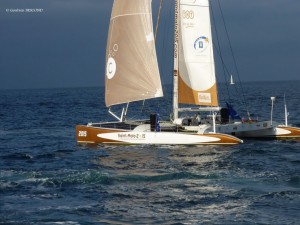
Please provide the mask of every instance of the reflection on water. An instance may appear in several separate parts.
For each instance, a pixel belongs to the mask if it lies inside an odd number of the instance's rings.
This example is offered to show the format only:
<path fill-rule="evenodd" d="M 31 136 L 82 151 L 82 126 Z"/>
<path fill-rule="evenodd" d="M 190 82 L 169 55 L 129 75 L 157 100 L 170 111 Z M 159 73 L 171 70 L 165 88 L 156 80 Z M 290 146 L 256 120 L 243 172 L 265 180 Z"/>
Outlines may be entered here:
<path fill-rule="evenodd" d="M 207 221 L 211 221 L 210 214 L 214 214 L 216 220 L 222 215 L 231 214 L 242 207 L 246 207 L 248 203 L 243 203 L 235 197 L 231 200 L 223 197 L 226 196 L 236 196 L 236 190 L 225 187 L 219 184 L 221 180 L 226 179 L 222 161 L 231 154 L 234 149 L 224 148 L 217 146 L 198 146 L 180 147 L 176 146 L 154 147 L 146 147 L 129 146 L 123 147 L 108 148 L 103 156 L 99 157 L 98 164 L 108 170 L 118 183 L 113 190 L 108 189 L 107 191 L 112 197 L 106 202 L 105 207 L 106 211 L 113 214 L 120 220 L 126 224 L 126 217 L 134 218 L 140 221 L 142 217 L 146 223 L 153 223 L 153 219 L 158 218 L 156 222 L 165 222 L 169 220 L 170 224 L 185 221 L 185 218 L 192 217 L 195 222 L 204 219 L 207 215 Z"/>

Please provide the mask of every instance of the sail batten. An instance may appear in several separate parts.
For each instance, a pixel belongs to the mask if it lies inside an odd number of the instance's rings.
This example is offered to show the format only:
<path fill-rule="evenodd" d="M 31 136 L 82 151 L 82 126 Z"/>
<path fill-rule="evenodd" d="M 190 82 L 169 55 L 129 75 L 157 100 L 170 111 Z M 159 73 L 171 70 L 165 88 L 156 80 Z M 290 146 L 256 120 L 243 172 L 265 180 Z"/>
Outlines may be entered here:
<path fill-rule="evenodd" d="M 163 96 L 163 94 L 158 66 L 153 31 L 151 0 L 126 0 L 114 0 L 113 8 L 110 22 L 109 33 L 107 42 L 105 88 L 105 101 L 107 107 L 118 104 L 154 98 Z"/>
<path fill-rule="evenodd" d="M 151 15 L 151 13 L 129 13 L 131 14 L 127 13 L 129 14 L 124 14 L 115 16 L 110 19 L 111 20 L 113 20 L 120 17 L 124 17 L 125 16 L 126 17 L 127 16 L 142 15 L 147 15 L 147 14 Z"/>
<path fill-rule="evenodd" d="M 212 41 L 212 37 L 210 17 L 209 4 L 209 0 L 180 0 L 179 21 L 179 51 L 178 68 L 179 72 L 178 87 L 178 102 L 181 103 L 208 106 L 218 106 L 217 88 L 216 83 L 215 66 Z"/>

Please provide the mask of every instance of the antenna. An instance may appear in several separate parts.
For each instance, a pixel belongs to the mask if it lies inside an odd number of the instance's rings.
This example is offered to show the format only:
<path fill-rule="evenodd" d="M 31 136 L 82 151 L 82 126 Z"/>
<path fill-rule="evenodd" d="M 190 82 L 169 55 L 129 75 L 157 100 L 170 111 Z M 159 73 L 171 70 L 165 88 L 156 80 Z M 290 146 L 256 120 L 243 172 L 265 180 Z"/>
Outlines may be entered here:
<path fill-rule="evenodd" d="M 272 122 L 273 119 L 273 108 L 274 102 L 276 98 L 277 97 L 271 97 L 272 104 L 271 111 L 271 127 L 272 125 L 273 120 Z"/>
<path fill-rule="evenodd" d="M 288 126 L 288 114 L 286 102 L 285 93 L 284 95 L 284 103 L 285 117 L 285 126 Z"/>

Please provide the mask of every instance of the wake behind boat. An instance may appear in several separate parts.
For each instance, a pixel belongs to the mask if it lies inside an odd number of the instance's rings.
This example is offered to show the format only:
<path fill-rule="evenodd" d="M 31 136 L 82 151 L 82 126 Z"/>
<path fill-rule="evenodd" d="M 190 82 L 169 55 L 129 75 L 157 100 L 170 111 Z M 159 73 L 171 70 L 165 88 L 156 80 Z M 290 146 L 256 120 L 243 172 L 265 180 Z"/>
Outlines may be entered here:
<path fill-rule="evenodd" d="M 227 134 L 212 132 L 201 133 L 197 130 L 191 130 L 182 125 L 166 121 L 160 121 L 158 114 L 149 115 L 149 119 L 142 121 L 130 121 L 126 119 L 127 111 L 130 102 L 141 101 L 149 99 L 162 97 L 163 93 L 158 66 L 155 45 L 155 40 L 153 32 L 151 1 L 147 0 L 115 0 L 113 6 L 108 37 L 106 58 L 105 95 L 105 101 L 109 111 L 118 121 L 105 123 L 90 123 L 86 125 L 80 125 L 76 126 L 77 140 L 80 143 L 147 144 L 169 144 L 192 145 L 220 144 L 225 145 L 242 143 L 240 139 Z M 211 35 L 211 30 L 207 23 L 210 19 L 208 0 L 199 0 L 195 1 L 185 0 L 178 0 L 175 4 L 175 30 L 174 53 L 174 79 L 178 79 L 180 72 L 189 73 L 195 73 L 196 69 L 202 68 L 201 73 L 207 73 L 207 77 L 201 86 L 201 90 L 195 92 L 187 86 L 179 79 L 180 85 L 185 87 L 185 96 L 190 100 L 196 97 L 197 101 L 191 104 L 199 104 L 199 100 L 204 101 L 205 105 L 215 107 L 218 103 L 216 97 L 216 84 L 213 78 L 214 70 Z M 174 83 L 174 116 L 178 115 L 178 94 L 177 87 L 178 83 Z M 197 61 L 194 70 L 192 61 L 180 62 L 184 57 L 185 50 L 192 54 Z M 119 117 L 111 111 L 111 107 L 120 104 L 126 104 Z M 192 40 L 187 37 L 191 34 L 195 35 L 198 31 L 197 37 L 193 41 L 192 47 L 187 44 Z M 190 31 L 178 28 L 187 23 L 192 25 Z M 189 5 L 198 6 L 187 13 L 186 9 Z M 191 81 L 197 86 L 200 79 Z M 202 14 L 205 23 L 201 22 Z"/>

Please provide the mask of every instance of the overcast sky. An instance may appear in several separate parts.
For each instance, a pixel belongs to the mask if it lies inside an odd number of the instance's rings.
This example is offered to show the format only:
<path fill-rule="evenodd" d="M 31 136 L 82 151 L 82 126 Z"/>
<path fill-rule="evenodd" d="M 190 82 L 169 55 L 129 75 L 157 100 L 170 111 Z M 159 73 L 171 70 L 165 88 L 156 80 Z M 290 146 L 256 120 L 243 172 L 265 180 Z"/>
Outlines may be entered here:
<path fill-rule="evenodd" d="M 41 88 L 101 86 L 104 82 L 105 51 L 108 26 L 113 0 L 0 0 L 0 89 Z M 300 0 L 220 0 L 228 31 L 242 81 L 300 80 Z M 171 8 L 173 0 L 164 0 L 164 6 L 161 27 L 157 44 L 161 47 L 157 50 L 159 57 L 161 73 L 165 84 L 172 82 L 172 56 L 166 53 L 172 54 L 172 44 L 173 26 L 168 22 L 167 17 L 173 18 Z M 221 40 L 226 40 L 219 14 L 217 0 L 212 0 L 213 11 L 216 19 L 216 28 L 220 28 Z M 153 0 L 153 9 L 158 9 L 159 0 Z M 26 12 L 26 9 L 41 9 L 37 12 Z M 229 49 L 224 46 L 224 57 L 228 55 Z M 233 63 L 228 60 L 229 64 Z"/>

